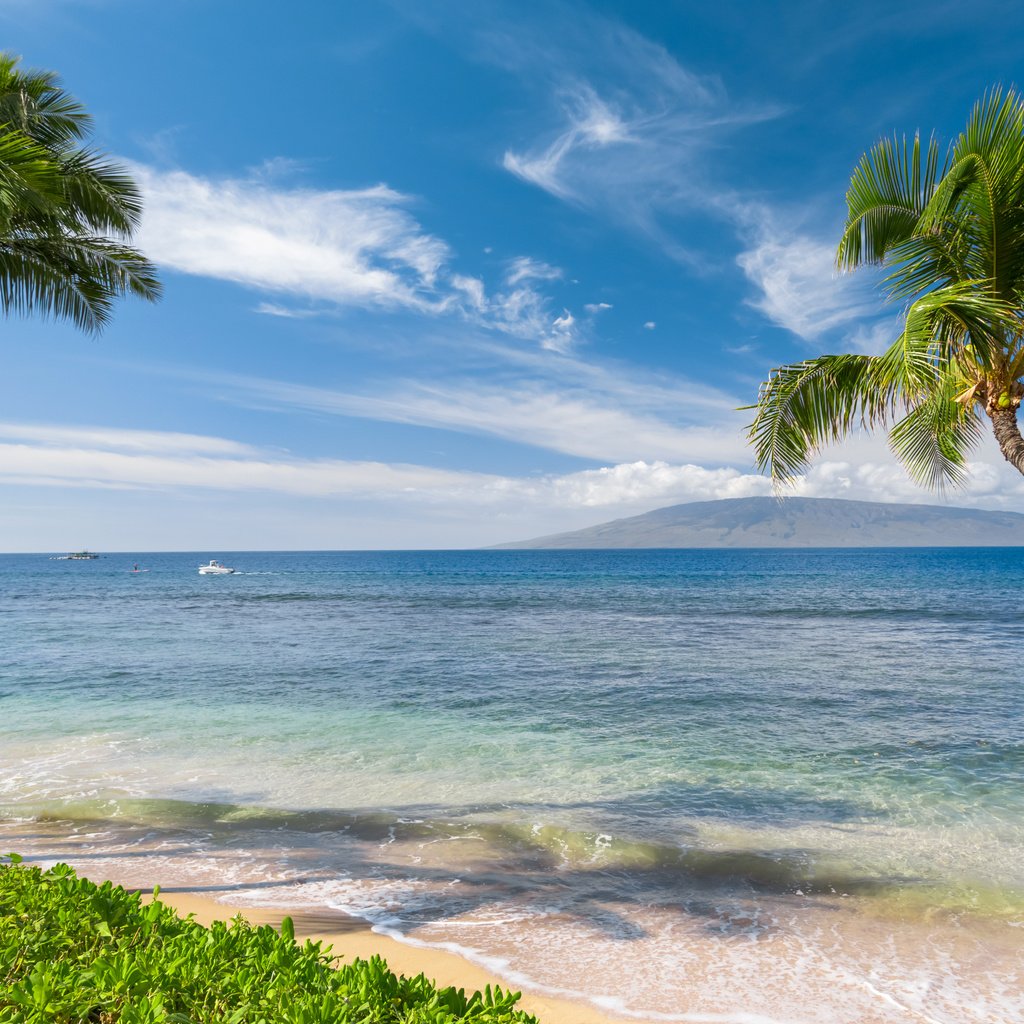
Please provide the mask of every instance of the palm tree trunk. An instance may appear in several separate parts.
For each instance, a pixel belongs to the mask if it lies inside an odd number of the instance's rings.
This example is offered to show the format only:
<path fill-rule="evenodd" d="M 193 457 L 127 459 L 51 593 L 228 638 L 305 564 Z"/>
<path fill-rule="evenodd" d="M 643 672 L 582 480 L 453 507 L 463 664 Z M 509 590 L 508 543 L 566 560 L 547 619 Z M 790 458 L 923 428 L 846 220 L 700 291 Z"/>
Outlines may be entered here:
<path fill-rule="evenodd" d="M 1017 419 L 1017 408 L 1012 407 L 1005 409 L 994 409 L 989 411 L 993 427 L 993 432 L 1004 458 L 1020 472 L 1024 475 L 1024 438 L 1021 434 Z"/>

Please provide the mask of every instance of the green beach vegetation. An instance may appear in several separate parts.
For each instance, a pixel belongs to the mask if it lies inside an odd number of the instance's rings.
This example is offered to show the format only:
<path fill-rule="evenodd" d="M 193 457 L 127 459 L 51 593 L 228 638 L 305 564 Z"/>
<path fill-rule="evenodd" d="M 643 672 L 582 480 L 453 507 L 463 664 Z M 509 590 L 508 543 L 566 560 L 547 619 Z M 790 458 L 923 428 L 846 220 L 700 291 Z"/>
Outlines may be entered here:
<path fill-rule="evenodd" d="M 207 928 L 179 915 L 158 900 L 144 905 L 138 895 L 108 883 L 98 885 L 78 877 L 70 867 L 60 864 L 47 871 L 23 865 L 15 854 L 0 866 L 0 1022 L 8 1024 L 328 1024 L 536 1024 L 536 1019 L 514 1007 L 520 995 L 490 988 L 467 996 L 462 989 L 436 987 L 422 975 L 412 978 L 396 976 L 379 956 L 333 967 L 329 950 L 314 942 L 295 943 L 292 922 L 286 918 L 280 932 L 268 926 L 253 927 L 240 918 Z"/>
<path fill-rule="evenodd" d="M 750 434 L 759 467 L 781 483 L 792 481 L 824 446 L 839 441 L 857 427 L 887 427 L 892 450 L 915 481 L 936 490 L 963 483 L 967 456 L 981 438 L 986 417 L 1006 460 L 1024 474 L 1024 445 L 1016 415 L 1024 393 L 1024 99 L 1016 92 L 995 89 L 976 104 L 965 129 L 943 155 L 936 140 L 897 138 L 881 140 L 863 156 L 853 173 L 847 196 L 848 215 L 836 259 L 841 271 L 874 264 L 887 271 L 884 281 L 890 299 L 903 307 L 902 331 L 885 353 L 825 355 L 776 368 L 761 386 Z"/>
<path fill-rule="evenodd" d="M 84 107 L 64 90 L 54 72 L 19 69 L 19 57 L 0 52 L 0 304 L 5 314 L 41 314 L 69 320 L 86 331 L 97 331 L 109 320 L 114 300 L 128 294 L 154 301 L 161 289 L 154 266 L 128 243 L 139 222 L 143 204 L 137 187 L 127 172 L 87 145 L 93 122 Z"/>

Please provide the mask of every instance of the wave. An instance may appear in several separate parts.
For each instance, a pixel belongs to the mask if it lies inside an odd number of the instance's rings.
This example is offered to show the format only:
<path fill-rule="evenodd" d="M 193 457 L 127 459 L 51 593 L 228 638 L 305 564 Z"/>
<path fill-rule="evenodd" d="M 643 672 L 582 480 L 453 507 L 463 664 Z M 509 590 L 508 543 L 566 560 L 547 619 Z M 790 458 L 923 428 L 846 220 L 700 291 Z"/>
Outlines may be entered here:
<path fill-rule="evenodd" d="M 289 849 L 326 852 L 346 859 L 339 845 L 323 841 L 335 838 L 361 847 L 424 846 L 461 840 L 472 841 L 476 867 L 482 879 L 515 887 L 533 885 L 553 872 L 564 886 L 605 889 L 610 895 L 663 899 L 674 894 L 763 894 L 782 897 L 856 899 L 874 915 L 922 917 L 965 914 L 1008 919 L 1024 917 L 1024 891 L 974 879 L 950 879 L 843 860 L 835 851 L 752 844 L 753 833 L 745 833 L 745 845 L 711 842 L 694 832 L 676 844 L 535 822 L 508 805 L 366 811 L 324 809 L 292 810 L 221 802 L 120 798 L 22 807 L 18 813 L 45 824 L 99 833 L 106 829 L 192 836 L 234 849 L 259 848 L 285 840 Z M 365 852 L 347 864 L 375 871 L 385 864 L 378 856 L 367 862 Z M 452 861 L 453 878 L 465 866 Z M 402 874 L 400 864 L 388 863 L 389 869 Z M 444 875 L 443 861 L 434 869 Z"/>

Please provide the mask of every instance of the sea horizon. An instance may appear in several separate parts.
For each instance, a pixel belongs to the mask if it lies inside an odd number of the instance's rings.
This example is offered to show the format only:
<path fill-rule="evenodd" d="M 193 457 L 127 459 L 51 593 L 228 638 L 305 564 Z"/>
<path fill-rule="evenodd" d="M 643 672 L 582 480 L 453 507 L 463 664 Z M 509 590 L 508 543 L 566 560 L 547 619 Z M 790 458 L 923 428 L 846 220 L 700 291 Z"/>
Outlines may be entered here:
<path fill-rule="evenodd" d="M 356 548 L 242 548 L 236 549 L 209 547 L 181 549 L 79 549 L 96 555 L 100 558 L 118 556 L 175 555 L 204 557 L 213 552 L 228 556 L 249 554 L 266 555 L 306 554 L 465 553 L 472 552 L 515 555 L 525 553 L 570 552 L 591 553 L 610 552 L 828 552 L 911 551 L 982 551 L 995 550 L 1018 551 L 1024 550 L 1024 545 L 921 545 L 818 546 L 686 547 L 621 547 L 507 548 L 500 545 L 489 545 L 476 547 Z M 76 549 L 55 548 L 33 551 L 0 551 L 0 557 L 36 556 L 50 558 L 62 552 L 67 555 Z"/>

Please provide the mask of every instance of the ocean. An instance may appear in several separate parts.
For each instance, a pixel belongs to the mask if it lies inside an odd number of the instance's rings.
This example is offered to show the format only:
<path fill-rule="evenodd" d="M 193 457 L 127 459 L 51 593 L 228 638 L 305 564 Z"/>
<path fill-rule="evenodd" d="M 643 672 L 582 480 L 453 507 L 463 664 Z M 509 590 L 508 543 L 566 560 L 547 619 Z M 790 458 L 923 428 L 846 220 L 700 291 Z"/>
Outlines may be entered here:
<path fill-rule="evenodd" d="M 204 887 L 239 905 L 330 906 L 360 915 L 405 941 L 455 949 L 520 986 L 573 996 L 638 1019 L 737 1022 L 1018 1022 L 1024 1020 L 1024 587 L 1024 550 L 1012 549 L 116 553 L 81 563 L 25 554 L 0 557 L 0 848 L 131 884 Z M 234 576 L 202 577 L 196 568 L 213 555 L 238 569 Z"/>

